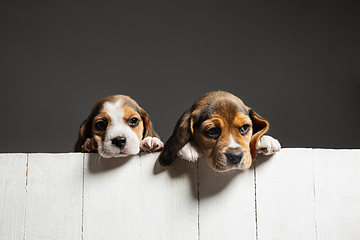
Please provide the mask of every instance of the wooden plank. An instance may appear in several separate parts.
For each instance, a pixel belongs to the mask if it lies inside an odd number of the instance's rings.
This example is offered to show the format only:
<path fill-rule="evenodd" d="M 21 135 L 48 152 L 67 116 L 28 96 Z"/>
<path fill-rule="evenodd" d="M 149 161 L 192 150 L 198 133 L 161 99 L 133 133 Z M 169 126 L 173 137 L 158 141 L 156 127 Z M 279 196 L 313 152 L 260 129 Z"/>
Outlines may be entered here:
<path fill-rule="evenodd" d="M 312 149 L 282 149 L 281 152 L 276 154 L 271 157 L 261 156 L 258 160 L 255 168 L 256 172 L 256 191 L 257 213 L 258 239 L 316 239 L 315 207 L 314 198 L 314 181 Z"/>
<path fill-rule="evenodd" d="M 83 239 L 137 239 L 142 226 L 140 225 L 141 197 L 139 186 L 140 184 L 140 163 L 139 156 L 135 156 L 123 158 L 100 159 L 98 154 L 85 154 L 84 171 L 84 211 L 83 215 L 84 227 Z"/>
<path fill-rule="evenodd" d="M 212 170 L 207 164 L 205 159 L 199 159 L 199 239 L 207 240 L 228 239 L 256 239 L 255 205 L 254 172 L 252 168 L 246 171 L 236 170 L 223 173 L 219 173 Z"/>
<path fill-rule="evenodd" d="M 24 235 L 25 204 L 26 186 L 26 170 L 27 154 L 0 154 L 0 235 L 1 239 L 23 239 Z"/>
<path fill-rule="evenodd" d="M 68 153 L 66 154 L 28 154 L 28 181 L 26 201 L 25 239 L 81 239 L 82 207 L 83 173 L 83 154 Z"/>
<path fill-rule="evenodd" d="M 359 239 L 360 233 L 360 229 L 359 225 L 360 221 L 360 150 L 314 150 L 315 182 L 316 209 L 317 231 L 318 239 L 330 240 L 347 239 Z"/>
<path fill-rule="evenodd" d="M 7 239 L 195 239 L 357 239 L 360 235 L 360 229 L 357 225 L 360 221 L 360 150 L 332 150 L 285 149 L 271 157 L 259 157 L 253 168 L 245 171 L 215 172 L 209 168 L 204 159 L 200 159 L 199 164 L 177 159 L 170 168 L 161 168 L 156 162 L 158 153 L 115 159 L 99 159 L 98 154 L 0 154 L 0 239 Z"/>
<path fill-rule="evenodd" d="M 159 153 L 143 154 L 140 159 L 141 161 L 141 178 L 140 182 L 141 202 L 141 226 L 139 239 L 166 239 L 178 240 L 191 239 L 195 240 L 198 236 L 198 207 L 197 184 L 197 164 L 178 159 L 168 168 L 162 168 L 156 161 Z"/>
<path fill-rule="evenodd" d="M 85 159 L 84 222 L 84 239 L 197 239 L 197 221 L 196 164 L 188 165 L 175 162 L 173 166 L 167 169 L 162 168 L 155 162 L 159 153 L 155 153 L 125 158 L 109 159 L 101 159 L 95 154 L 87 154 Z"/>

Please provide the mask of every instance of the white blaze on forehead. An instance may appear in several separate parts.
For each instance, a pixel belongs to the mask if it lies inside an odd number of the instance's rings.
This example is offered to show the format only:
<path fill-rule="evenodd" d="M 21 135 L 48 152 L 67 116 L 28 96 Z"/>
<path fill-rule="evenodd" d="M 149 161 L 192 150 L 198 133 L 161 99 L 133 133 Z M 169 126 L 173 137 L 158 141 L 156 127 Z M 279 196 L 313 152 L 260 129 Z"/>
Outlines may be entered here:
<path fill-rule="evenodd" d="M 130 126 L 129 126 L 124 118 L 125 112 L 124 114 L 124 109 L 123 107 L 124 103 L 121 98 L 115 102 L 108 102 L 104 104 L 104 108 L 107 113 L 110 117 L 111 119 L 111 123 L 105 138 L 108 139 L 112 139 L 119 136 L 126 137 L 130 137 L 130 136 L 135 134 L 136 135 L 132 130 Z"/>
<path fill-rule="evenodd" d="M 237 143 L 234 139 L 232 135 L 230 135 L 230 139 L 229 139 L 227 147 L 232 149 L 236 149 L 241 148 L 241 145 Z"/>
<path fill-rule="evenodd" d="M 104 109 L 110 117 L 111 119 L 111 126 L 109 127 L 113 128 L 119 126 L 123 126 L 127 125 L 124 121 L 124 116 L 123 101 L 120 99 L 115 102 L 106 102 L 104 105 Z"/>

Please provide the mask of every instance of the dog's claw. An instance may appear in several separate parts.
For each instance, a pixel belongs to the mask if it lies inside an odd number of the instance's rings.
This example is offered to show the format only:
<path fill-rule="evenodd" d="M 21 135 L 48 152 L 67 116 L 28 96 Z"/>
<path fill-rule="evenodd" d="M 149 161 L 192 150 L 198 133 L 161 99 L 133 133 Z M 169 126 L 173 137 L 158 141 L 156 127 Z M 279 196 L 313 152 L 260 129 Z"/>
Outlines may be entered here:
<path fill-rule="evenodd" d="M 270 155 L 280 151 L 281 147 L 281 146 L 278 140 L 273 138 L 272 137 L 267 135 L 264 135 L 259 139 L 257 147 L 257 152 L 264 155 Z"/>
<path fill-rule="evenodd" d="M 159 139 L 155 137 L 145 137 L 140 143 L 140 149 L 145 152 L 153 152 L 160 151 L 162 150 L 164 146 L 163 142 Z"/>
<path fill-rule="evenodd" d="M 89 153 L 96 152 L 97 150 L 97 145 L 96 141 L 92 138 L 87 138 L 84 144 L 81 146 L 83 154 L 84 153 Z"/>

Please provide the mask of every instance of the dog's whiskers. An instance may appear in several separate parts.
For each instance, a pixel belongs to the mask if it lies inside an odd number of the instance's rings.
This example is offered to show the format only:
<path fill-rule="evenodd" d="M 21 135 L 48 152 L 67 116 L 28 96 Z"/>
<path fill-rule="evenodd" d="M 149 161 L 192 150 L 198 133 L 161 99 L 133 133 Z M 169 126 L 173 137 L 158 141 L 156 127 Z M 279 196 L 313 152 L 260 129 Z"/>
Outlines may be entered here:
<path fill-rule="evenodd" d="M 217 161 L 214 166 L 214 169 L 212 169 L 216 176 L 218 176 L 219 172 L 220 171 L 215 170 L 217 169 L 217 164 L 218 166 Z"/>
<path fill-rule="evenodd" d="M 100 164 L 101 156 L 99 153 L 96 159 L 97 164 Z"/>
<path fill-rule="evenodd" d="M 223 174 L 224 174 L 224 171 L 225 173 L 227 169 L 226 165 L 220 164 L 220 163 L 216 161 L 214 166 L 213 171 L 214 171 L 216 175 Z"/>

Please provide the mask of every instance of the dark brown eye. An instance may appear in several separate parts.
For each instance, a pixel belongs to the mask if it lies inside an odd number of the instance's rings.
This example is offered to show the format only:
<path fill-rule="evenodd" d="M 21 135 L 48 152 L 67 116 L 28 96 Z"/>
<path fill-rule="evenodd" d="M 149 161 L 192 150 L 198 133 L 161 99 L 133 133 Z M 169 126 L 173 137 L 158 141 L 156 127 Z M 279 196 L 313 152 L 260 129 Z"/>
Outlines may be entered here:
<path fill-rule="evenodd" d="M 250 125 L 246 124 L 242 126 L 241 126 L 239 130 L 241 134 L 242 135 L 246 135 L 248 132 L 250 128 Z"/>
<path fill-rule="evenodd" d="M 219 137 L 221 133 L 220 129 L 215 127 L 214 128 L 210 128 L 210 129 L 206 131 L 207 136 L 214 139 L 220 138 Z"/>
<path fill-rule="evenodd" d="M 96 129 L 100 131 L 105 131 L 107 127 L 108 123 L 106 121 L 102 120 L 98 121 L 95 125 Z"/>
<path fill-rule="evenodd" d="M 139 119 L 135 118 L 130 118 L 128 121 L 128 125 L 132 127 L 136 127 L 139 123 Z"/>

